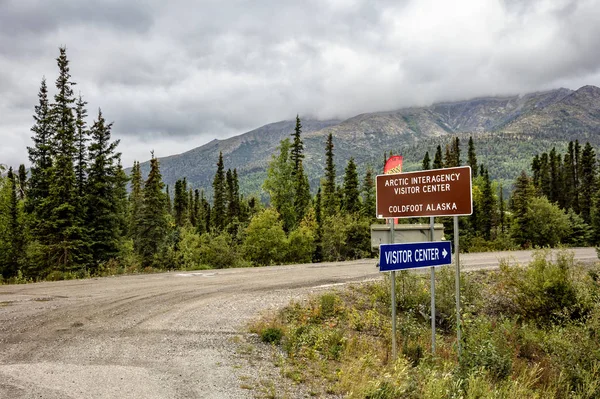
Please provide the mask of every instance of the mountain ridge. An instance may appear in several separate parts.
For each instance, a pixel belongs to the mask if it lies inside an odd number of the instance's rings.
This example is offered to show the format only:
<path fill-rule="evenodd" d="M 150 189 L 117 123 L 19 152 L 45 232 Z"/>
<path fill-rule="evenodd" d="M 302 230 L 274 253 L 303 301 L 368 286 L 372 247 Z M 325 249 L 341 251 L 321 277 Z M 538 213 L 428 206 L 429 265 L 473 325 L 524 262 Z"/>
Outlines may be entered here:
<path fill-rule="evenodd" d="M 332 133 L 338 176 L 342 174 L 347 160 L 352 156 L 363 171 L 367 164 L 377 168 L 382 164 L 383 154 L 390 152 L 398 153 L 407 152 L 406 164 L 408 168 L 416 168 L 418 147 L 422 146 L 421 159 L 427 150 L 432 158 L 431 146 L 436 143 L 442 143 L 452 136 L 472 136 L 477 147 L 478 140 L 498 140 L 502 137 L 544 138 L 544 143 L 560 146 L 572 139 L 597 142 L 600 131 L 600 88 L 588 85 L 575 90 L 562 88 L 513 96 L 488 96 L 453 102 L 442 102 L 423 107 L 408 107 L 395 110 L 359 114 L 343 120 L 335 119 L 321 121 L 313 119 L 301 119 L 305 146 L 305 165 L 312 188 L 316 187 L 323 172 L 324 162 L 324 145 L 327 134 Z M 260 193 L 268 164 L 280 141 L 293 133 L 295 121 L 278 121 L 223 140 L 217 139 L 183 153 L 159 158 L 164 182 L 172 186 L 176 180 L 185 177 L 192 188 L 203 188 L 209 193 L 215 171 L 219 151 L 223 152 L 225 168 L 237 169 L 240 180 L 241 191 L 245 193 Z M 509 179 L 517 176 L 499 176 L 489 164 L 492 177 Z M 149 171 L 149 162 L 141 163 L 142 173 Z"/>

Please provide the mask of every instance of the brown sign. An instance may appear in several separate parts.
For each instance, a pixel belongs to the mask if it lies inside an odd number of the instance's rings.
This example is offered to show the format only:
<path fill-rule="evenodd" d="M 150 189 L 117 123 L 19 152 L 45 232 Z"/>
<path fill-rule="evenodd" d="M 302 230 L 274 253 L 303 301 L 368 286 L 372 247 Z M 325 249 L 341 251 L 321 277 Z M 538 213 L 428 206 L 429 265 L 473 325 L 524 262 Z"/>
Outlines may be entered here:
<path fill-rule="evenodd" d="M 468 215 L 472 214 L 472 199 L 471 170 L 469 166 L 385 175 L 377 175 L 376 180 L 376 190 L 377 218 L 399 218 L 429 216 L 449 216 Z"/>

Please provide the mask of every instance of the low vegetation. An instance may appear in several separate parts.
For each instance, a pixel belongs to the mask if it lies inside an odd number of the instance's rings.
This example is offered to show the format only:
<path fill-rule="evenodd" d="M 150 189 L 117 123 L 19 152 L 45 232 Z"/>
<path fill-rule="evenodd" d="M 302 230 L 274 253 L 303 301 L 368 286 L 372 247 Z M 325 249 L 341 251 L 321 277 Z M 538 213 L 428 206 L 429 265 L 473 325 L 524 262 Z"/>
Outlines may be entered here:
<path fill-rule="evenodd" d="M 437 324 L 436 355 L 431 355 L 429 276 L 403 272 L 397 277 L 399 357 L 395 362 L 391 357 L 391 326 L 389 281 L 352 286 L 345 290 L 326 293 L 301 303 L 294 303 L 278 312 L 253 323 L 250 328 L 265 342 L 275 345 L 284 355 L 278 360 L 283 377 L 306 386 L 316 397 L 330 394 L 358 398 L 600 398 L 600 267 L 575 264 L 571 253 L 564 251 L 551 260 L 548 252 L 540 251 L 527 268 L 504 261 L 499 271 L 462 274 L 463 323 L 462 358 L 458 361 L 455 326 L 454 277 L 451 268 L 440 268 L 436 274 L 436 320 Z"/>

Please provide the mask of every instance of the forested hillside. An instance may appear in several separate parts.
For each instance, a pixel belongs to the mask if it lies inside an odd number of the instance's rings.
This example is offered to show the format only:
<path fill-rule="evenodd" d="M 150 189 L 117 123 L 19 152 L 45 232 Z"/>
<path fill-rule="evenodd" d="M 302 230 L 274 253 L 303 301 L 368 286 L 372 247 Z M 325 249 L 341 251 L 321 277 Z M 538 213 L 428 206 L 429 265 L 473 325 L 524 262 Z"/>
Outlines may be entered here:
<path fill-rule="evenodd" d="M 529 171 L 531 159 L 538 151 L 549 151 L 554 147 L 564 150 L 570 140 L 588 141 L 595 146 L 600 145 L 600 116 L 599 105 L 600 89 L 587 85 L 576 91 L 561 89 L 510 97 L 488 97 L 456 102 L 435 104 L 429 107 L 411 108 L 394 111 L 364 114 L 342 121 L 330 121 L 320 122 L 303 118 L 306 161 L 306 169 L 313 194 L 315 193 L 324 170 L 322 147 L 327 136 L 331 133 L 337 149 L 336 167 L 343 168 L 350 157 L 354 157 L 360 171 L 365 172 L 367 164 L 380 174 L 385 154 L 391 153 L 404 155 L 406 170 L 416 170 L 425 151 L 433 152 L 438 145 L 445 147 L 455 135 L 464 143 L 472 136 L 481 160 L 487 165 L 492 178 L 507 182 L 515 179 L 523 169 Z M 166 184 L 172 186 L 179 177 L 185 176 L 192 187 L 207 190 L 216 169 L 215 160 L 209 161 L 210 155 L 222 151 L 226 162 L 238 171 L 242 193 L 258 195 L 266 200 L 266 194 L 261 186 L 266 174 L 267 163 L 278 142 L 292 133 L 293 121 L 268 125 L 227 140 L 216 140 L 185 153 L 160 159 Z M 149 163 L 141 163 L 143 173 L 147 173 Z"/>

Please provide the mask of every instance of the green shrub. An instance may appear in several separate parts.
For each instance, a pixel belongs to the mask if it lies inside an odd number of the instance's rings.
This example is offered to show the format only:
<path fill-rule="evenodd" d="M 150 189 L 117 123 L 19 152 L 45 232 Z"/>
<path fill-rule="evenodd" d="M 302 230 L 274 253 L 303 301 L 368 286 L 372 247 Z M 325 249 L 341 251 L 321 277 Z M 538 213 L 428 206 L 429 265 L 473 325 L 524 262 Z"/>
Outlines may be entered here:
<path fill-rule="evenodd" d="M 533 320 L 543 323 L 579 317 L 586 311 L 579 307 L 577 292 L 572 278 L 571 271 L 573 264 L 573 255 L 566 252 L 560 252 L 555 262 L 548 261 L 549 251 L 541 250 L 534 253 L 534 259 L 527 267 L 511 266 L 506 262 L 501 262 L 499 280 L 496 286 L 498 296 L 503 298 L 504 303 L 495 308 L 505 314 L 515 314 L 521 316 L 525 320 Z"/>
<path fill-rule="evenodd" d="M 268 327 L 261 332 L 261 340 L 266 343 L 269 343 L 277 345 L 280 344 L 282 338 L 284 334 L 283 333 L 282 329 L 277 327 Z"/>
<path fill-rule="evenodd" d="M 217 269 L 233 267 L 237 267 L 239 263 L 239 257 L 237 251 L 237 247 L 233 241 L 231 236 L 226 232 L 222 232 L 221 234 L 216 235 L 205 233 L 200 236 L 200 246 L 198 254 L 198 259 L 201 264 L 209 265 Z"/>

